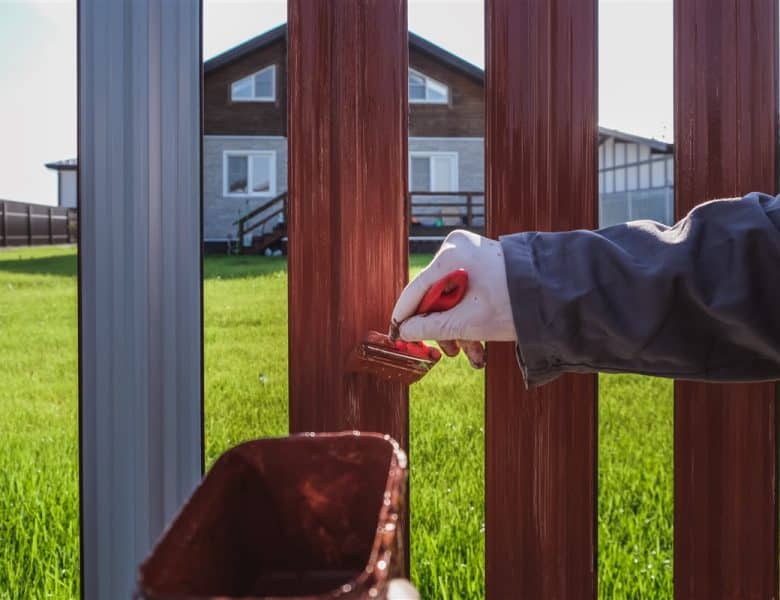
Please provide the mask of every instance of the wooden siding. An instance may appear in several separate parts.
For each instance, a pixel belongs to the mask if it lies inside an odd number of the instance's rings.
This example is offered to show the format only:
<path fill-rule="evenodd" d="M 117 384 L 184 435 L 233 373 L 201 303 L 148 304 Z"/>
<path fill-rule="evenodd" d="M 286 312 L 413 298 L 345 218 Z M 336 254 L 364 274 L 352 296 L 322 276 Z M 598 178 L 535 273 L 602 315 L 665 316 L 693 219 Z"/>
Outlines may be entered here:
<path fill-rule="evenodd" d="M 204 134 L 209 135 L 250 135 L 287 136 L 286 55 L 286 41 L 282 39 L 246 55 L 207 74 L 204 79 Z M 272 102 L 233 102 L 230 98 L 231 83 L 271 65 L 276 65 L 276 100 Z"/>
<path fill-rule="evenodd" d="M 428 104 L 410 103 L 409 135 L 413 137 L 484 137 L 485 126 L 484 88 L 482 84 L 412 46 L 409 51 L 410 68 L 449 86 L 450 100 L 448 104 Z"/>
<path fill-rule="evenodd" d="M 287 136 L 286 96 L 287 69 L 286 44 L 284 40 L 279 40 L 206 74 L 204 86 L 204 134 L 209 135 L 248 135 Z M 433 104 L 411 104 L 409 117 L 409 135 L 413 137 L 484 137 L 484 86 L 476 80 L 420 50 L 413 47 L 409 51 L 409 59 L 411 68 L 447 85 L 450 90 L 450 101 L 447 105 Z M 230 84 L 271 64 L 277 65 L 277 97 L 275 103 L 231 102 L 230 97 Z"/>

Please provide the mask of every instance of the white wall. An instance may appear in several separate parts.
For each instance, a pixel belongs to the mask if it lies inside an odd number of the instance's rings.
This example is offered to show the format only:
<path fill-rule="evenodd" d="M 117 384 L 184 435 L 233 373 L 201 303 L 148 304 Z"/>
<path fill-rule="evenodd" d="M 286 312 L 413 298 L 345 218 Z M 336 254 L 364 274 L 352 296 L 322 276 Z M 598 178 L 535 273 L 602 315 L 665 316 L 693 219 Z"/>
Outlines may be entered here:
<path fill-rule="evenodd" d="M 666 187 L 673 185 L 673 156 L 669 154 L 651 154 L 650 147 L 644 144 L 622 142 L 613 138 L 608 138 L 599 146 L 599 189 L 601 194 Z"/>
<path fill-rule="evenodd" d="M 252 210 L 266 203 L 271 198 L 264 196 L 229 197 L 224 195 L 224 152 L 234 150 L 246 150 L 271 151 L 276 153 L 276 194 L 287 190 L 287 139 L 279 136 L 230 136 L 208 135 L 203 138 L 203 178 L 204 240 L 209 241 L 221 241 L 235 238 L 237 229 L 233 223 L 238 219 Z"/>
<path fill-rule="evenodd" d="M 58 172 L 58 205 L 62 207 L 75 208 L 77 205 L 77 172 L 74 170 L 62 170 Z"/>
<path fill-rule="evenodd" d="M 649 219 L 668 224 L 672 224 L 674 217 L 673 201 L 674 197 L 673 185 L 674 161 L 672 154 L 653 154 L 649 145 L 607 138 L 599 147 L 599 227 L 605 227 L 632 220 Z"/>

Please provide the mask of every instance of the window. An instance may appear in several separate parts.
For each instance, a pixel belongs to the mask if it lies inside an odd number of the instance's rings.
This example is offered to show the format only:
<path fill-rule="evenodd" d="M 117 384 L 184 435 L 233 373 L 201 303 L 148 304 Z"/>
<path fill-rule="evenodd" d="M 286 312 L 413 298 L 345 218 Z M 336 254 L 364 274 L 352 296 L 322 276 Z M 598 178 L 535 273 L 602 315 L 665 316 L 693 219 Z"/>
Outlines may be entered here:
<path fill-rule="evenodd" d="M 275 101 L 275 80 L 276 66 L 272 65 L 231 84 L 231 99 L 234 101 L 255 102 L 260 101 Z"/>
<path fill-rule="evenodd" d="M 673 191 L 669 188 L 657 188 L 653 189 L 633 191 L 601 195 L 599 203 L 599 227 L 606 227 L 633 220 L 648 219 L 667 224 L 673 224 Z"/>
<path fill-rule="evenodd" d="M 409 185 L 412 192 L 426 191 L 443 192 L 458 191 L 458 154 L 453 152 L 411 152 L 409 164 Z"/>
<path fill-rule="evenodd" d="M 224 156 L 223 174 L 224 186 L 223 193 L 227 196 L 272 196 L 276 194 L 275 157 L 275 152 L 263 151 L 225 151 Z"/>
<path fill-rule="evenodd" d="M 447 86 L 420 73 L 410 69 L 408 85 L 409 89 L 409 101 L 413 103 L 435 103 L 446 104 L 448 101 L 448 90 Z"/>

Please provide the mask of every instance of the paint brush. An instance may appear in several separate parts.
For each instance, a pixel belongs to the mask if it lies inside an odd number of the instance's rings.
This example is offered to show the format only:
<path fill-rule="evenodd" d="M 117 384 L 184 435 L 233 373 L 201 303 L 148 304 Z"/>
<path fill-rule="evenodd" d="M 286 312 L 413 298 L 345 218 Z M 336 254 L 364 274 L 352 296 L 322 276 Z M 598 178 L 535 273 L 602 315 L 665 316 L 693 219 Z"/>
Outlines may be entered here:
<path fill-rule="evenodd" d="M 347 372 L 366 372 L 384 380 L 395 381 L 408 385 L 421 379 L 441 358 L 441 353 L 438 349 L 428 346 L 423 342 L 409 342 L 399 339 L 399 324 L 392 322 L 389 334 L 383 334 L 376 331 L 370 331 L 365 338 L 350 354 L 347 363 Z M 451 309 L 461 301 L 467 291 L 468 283 L 468 273 L 463 269 L 458 269 L 441 278 L 428 290 L 415 311 L 415 315 L 424 315 L 434 312 L 441 312 Z"/>

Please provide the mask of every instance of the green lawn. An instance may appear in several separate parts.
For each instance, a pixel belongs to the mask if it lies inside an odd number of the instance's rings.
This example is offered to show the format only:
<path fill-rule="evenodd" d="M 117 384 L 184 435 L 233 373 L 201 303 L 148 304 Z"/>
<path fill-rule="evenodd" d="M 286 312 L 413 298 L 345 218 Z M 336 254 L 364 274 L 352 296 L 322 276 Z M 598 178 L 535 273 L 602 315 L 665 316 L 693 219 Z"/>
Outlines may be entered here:
<path fill-rule="evenodd" d="M 78 593 L 77 402 L 75 254 L 69 247 L 0 251 L 0 439 L 4 445 L 0 460 L 0 598 L 71 598 Z M 426 598 L 480 598 L 483 594 L 483 375 L 470 369 L 465 360 L 446 361 L 411 390 L 412 577 Z M 605 376 L 600 379 L 599 472 L 599 586 L 601 598 L 671 598 L 672 508 L 672 407 L 670 382 L 630 376 Z M 286 433 L 286 265 L 283 259 L 210 257 L 205 264 L 206 450 L 209 465 L 227 447 L 252 437 Z M 413 268 L 424 264 L 425 257 L 414 257 Z"/>

